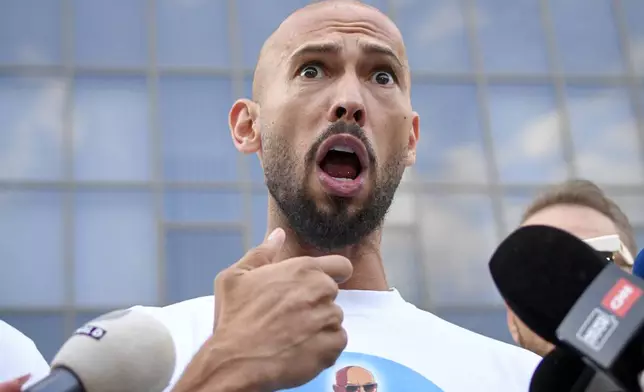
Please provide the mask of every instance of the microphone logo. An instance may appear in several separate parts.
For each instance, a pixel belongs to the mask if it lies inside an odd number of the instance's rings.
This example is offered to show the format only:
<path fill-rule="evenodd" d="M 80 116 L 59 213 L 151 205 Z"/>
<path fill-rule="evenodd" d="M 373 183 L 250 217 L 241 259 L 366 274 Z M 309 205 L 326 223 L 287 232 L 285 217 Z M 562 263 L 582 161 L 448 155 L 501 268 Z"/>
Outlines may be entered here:
<path fill-rule="evenodd" d="M 642 290 L 638 287 L 630 283 L 627 279 L 621 278 L 617 282 L 613 287 L 604 297 L 602 301 L 602 306 L 616 315 L 622 318 L 625 317 L 632 307 L 643 294 Z"/>

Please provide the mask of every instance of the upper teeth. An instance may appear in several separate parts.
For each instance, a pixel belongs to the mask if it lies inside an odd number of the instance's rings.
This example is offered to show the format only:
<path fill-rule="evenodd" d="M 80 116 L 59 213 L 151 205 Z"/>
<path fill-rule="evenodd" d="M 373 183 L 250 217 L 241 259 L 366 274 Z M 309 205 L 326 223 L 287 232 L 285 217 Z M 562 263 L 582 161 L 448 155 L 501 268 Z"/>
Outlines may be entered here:
<path fill-rule="evenodd" d="M 355 151 L 349 147 L 345 146 L 335 146 L 330 149 L 332 150 L 340 152 L 353 153 L 355 153 Z"/>

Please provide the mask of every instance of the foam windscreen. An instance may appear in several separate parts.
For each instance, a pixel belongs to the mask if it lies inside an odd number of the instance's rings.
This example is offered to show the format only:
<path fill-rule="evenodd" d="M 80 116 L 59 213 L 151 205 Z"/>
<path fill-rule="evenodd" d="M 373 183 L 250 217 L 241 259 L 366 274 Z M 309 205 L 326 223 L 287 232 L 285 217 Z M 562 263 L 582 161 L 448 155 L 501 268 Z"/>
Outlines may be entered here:
<path fill-rule="evenodd" d="M 555 331 L 573 305 L 596 276 L 602 271 L 606 263 L 594 249 L 568 232 L 548 226 L 533 225 L 519 228 L 502 242 L 492 256 L 489 266 L 493 280 L 503 298 L 516 315 L 536 333 L 543 338 L 553 343 L 558 344 Z"/>

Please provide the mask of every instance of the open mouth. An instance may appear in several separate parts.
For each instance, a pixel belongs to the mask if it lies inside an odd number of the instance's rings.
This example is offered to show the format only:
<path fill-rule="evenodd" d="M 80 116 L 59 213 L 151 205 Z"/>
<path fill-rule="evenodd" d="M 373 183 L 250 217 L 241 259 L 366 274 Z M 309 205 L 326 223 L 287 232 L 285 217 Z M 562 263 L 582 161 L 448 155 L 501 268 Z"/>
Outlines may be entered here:
<path fill-rule="evenodd" d="M 317 161 L 320 172 L 320 179 L 330 193 L 346 197 L 351 196 L 358 192 L 361 188 L 363 183 L 363 178 L 362 174 L 366 172 L 368 162 L 366 149 L 363 143 L 358 139 L 350 135 L 335 135 L 326 140 L 319 148 Z"/>

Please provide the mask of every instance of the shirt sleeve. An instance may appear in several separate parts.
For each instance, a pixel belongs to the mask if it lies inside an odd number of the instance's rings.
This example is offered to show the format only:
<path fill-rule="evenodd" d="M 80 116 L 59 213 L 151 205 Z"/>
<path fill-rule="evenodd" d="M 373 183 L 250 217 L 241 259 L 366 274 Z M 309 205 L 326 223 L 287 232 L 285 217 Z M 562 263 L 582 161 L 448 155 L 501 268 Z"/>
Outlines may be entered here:
<path fill-rule="evenodd" d="M 31 385 L 49 374 L 50 368 L 48 364 L 32 340 L 19 331 L 8 324 L 0 320 L 0 353 L 0 382 L 11 380 L 26 374 L 31 374 L 31 377 L 26 386 Z"/>

